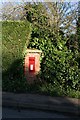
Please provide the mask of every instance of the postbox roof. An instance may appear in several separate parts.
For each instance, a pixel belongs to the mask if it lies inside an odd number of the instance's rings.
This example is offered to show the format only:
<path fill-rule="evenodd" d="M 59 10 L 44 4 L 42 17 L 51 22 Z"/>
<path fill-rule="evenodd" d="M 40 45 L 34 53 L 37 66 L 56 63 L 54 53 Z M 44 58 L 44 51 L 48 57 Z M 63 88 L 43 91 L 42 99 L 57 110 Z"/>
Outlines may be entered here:
<path fill-rule="evenodd" d="M 27 53 L 42 53 L 42 51 L 37 49 L 27 49 Z"/>

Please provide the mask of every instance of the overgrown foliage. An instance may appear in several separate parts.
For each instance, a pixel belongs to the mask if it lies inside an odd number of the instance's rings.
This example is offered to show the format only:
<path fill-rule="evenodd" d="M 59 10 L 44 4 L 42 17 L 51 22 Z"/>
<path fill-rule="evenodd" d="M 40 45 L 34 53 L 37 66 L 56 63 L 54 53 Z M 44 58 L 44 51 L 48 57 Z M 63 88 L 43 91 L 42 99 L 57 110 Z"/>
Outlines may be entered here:
<path fill-rule="evenodd" d="M 80 0 L 78 3 L 78 14 L 77 27 L 77 34 L 76 32 L 77 36 L 78 46 L 79 55 L 77 59 L 79 64 L 79 70 L 80 68 Z"/>
<path fill-rule="evenodd" d="M 3 37 L 2 35 L 3 41 L 2 40 L 3 44 L 2 48 L 3 62 L 3 71 L 6 71 L 14 61 L 18 59 L 22 59 L 23 57 L 23 52 L 25 44 L 26 44 L 26 49 L 27 47 L 27 46 L 29 39 L 30 30 L 30 26 L 29 22 L 25 23 L 27 22 L 23 22 L 19 21 L 21 22 L 8 21 L 10 22 L 6 21 L 2 23 L 2 27 L 3 27 L 2 31 L 3 35 L 2 33 Z"/>
<path fill-rule="evenodd" d="M 79 56 L 79 52 L 77 48 L 76 40 L 75 34 L 70 33 L 69 29 L 71 24 L 72 19 L 75 17 L 69 16 L 76 13 L 71 12 L 67 14 L 67 19 L 65 20 L 69 20 L 69 23 L 67 27 L 65 24 L 66 28 L 62 29 L 60 25 L 63 23 L 58 18 L 59 16 L 58 11 L 54 11 L 59 9 L 57 9 L 58 7 L 61 11 L 61 13 L 63 13 L 63 10 L 66 11 L 70 9 L 67 5 L 67 9 L 64 3 L 64 5 L 52 3 L 48 4 L 48 3 L 45 4 L 45 8 L 43 4 L 39 3 L 36 4 L 28 4 L 24 7 L 26 12 L 25 17 L 28 22 L 22 26 L 21 26 L 23 22 L 20 23 L 18 28 L 18 24 L 14 23 L 10 23 L 5 22 L 3 25 L 3 72 L 4 70 L 5 72 L 9 65 L 11 67 L 9 70 L 10 75 L 10 79 L 4 81 L 4 90 L 13 91 L 23 92 L 30 91 L 37 91 L 40 93 L 46 93 L 50 95 L 67 96 L 77 97 L 78 99 L 78 93 L 80 97 L 80 71 L 78 58 Z M 41 82 L 36 84 L 35 82 L 33 85 L 29 85 L 24 81 L 26 80 L 22 78 L 23 74 L 21 70 L 22 68 L 22 64 L 23 54 L 22 52 L 26 42 L 25 33 L 27 33 L 28 39 L 30 38 L 29 44 L 27 44 L 29 49 L 30 48 L 34 48 L 39 49 L 43 51 L 44 57 L 41 57 L 41 70 L 39 76 L 41 80 Z M 65 34 L 64 30 L 67 30 L 69 34 L 68 33 L 69 37 Z M 31 27 L 31 33 L 28 26 L 30 23 Z M 19 69 L 15 71 L 16 67 L 17 68 Z M 6 84 L 8 84 L 8 89 L 6 85 Z M 15 44 L 16 46 L 17 49 L 15 49 Z M 8 49 L 6 49 L 6 44 Z M 11 24 L 12 27 L 10 27 L 10 24 Z M 60 14 L 60 15 L 64 15 L 64 14 Z M 54 16 L 50 18 L 50 16 Z M 8 57 L 7 55 L 6 53 L 8 53 Z M 21 77 L 18 75 L 22 75 Z M 62 17 L 61 20 L 63 20 Z M 49 13 L 50 10 L 50 15 Z M 15 25 L 16 27 L 13 26 Z M 20 31 L 20 36 L 19 34 Z M 22 41 L 21 43 L 19 42 Z"/>
<path fill-rule="evenodd" d="M 14 85 L 16 84 L 18 88 L 18 86 L 16 80 L 18 80 L 21 85 L 21 82 L 19 80 L 22 80 L 23 78 L 24 73 L 23 68 L 23 63 L 25 50 L 26 49 L 27 49 L 28 41 L 29 43 L 30 35 L 31 31 L 29 22 L 25 21 L 27 22 L 20 22 L 22 21 L 17 22 L 11 21 L 3 21 L 2 26 L 3 27 L 2 32 L 3 32 L 2 37 L 3 41 L 1 42 L 3 43 L 2 46 L 2 62 L 3 66 L 2 64 L 3 81 L 3 90 L 5 89 L 6 91 L 7 87 L 13 89 L 12 85 L 13 86 L 15 86 L 14 88 L 14 90 L 16 86 Z M 25 45 L 27 47 L 25 48 Z"/>
<path fill-rule="evenodd" d="M 78 3 L 78 15 L 77 28 L 77 33 L 79 46 L 79 52 L 80 50 L 80 0 Z"/>
<path fill-rule="evenodd" d="M 70 38 L 69 39 L 65 36 L 63 32 L 58 29 L 57 34 L 55 30 L 54 33 L 52 28 L 48 26 L 48 18 L 44 19 L 44 15 L 43 14 L 39 20 L 39 17 L 37 16 L 41 16 L 39 14 L 41 13 L 34 11 L 34 13 L 33 12 L 34 8 L 34 6 L 33 5 L 31 10 L 30 8 L 29 14 L 27 12 L 27 20 L 32 23 L 33 28 L 32 31 L 30 43 L 28 47 L 31 48 L 36 48 L 42 50 L 44 54 L 44 58 L 41 59 L 41 71 L 40 76 L 41 74 L 41 79 L 44 80 L 45 84 L 47 83 L 52 85 L 52 86 L 56 88 L 56 87 L 60 87 L 61 88 L 59 89 L 64 91 L 64 93 L 69 94 L 69 92 L 71 89 L 76 91 L 80 90 L 79 88 L 80 88 L 79 84 L 80 74 L 79 64 L 77 60 L 77 59 L 79 55 L 78 48 L 77 50 L 77 45 L 75 46 L 74 44 L 71 48 L 70 46 L 68 47 L 67 43 Z M 38 20 L 37 22 L 35 21 L 31 21 L 34 17 L 35 19 L 35 14 L 36 12 L 36 17 Z M 41 24 L 41 26 L 38 22 L 40 19 L 42 21 Z M 46 21 L 47 26 L 44 24 Z M 28 14 L 30 18 L 29 20 L 28 18 Z M 31 13 L 33 13 L 34 14 L 31 14 L 30 16 L 30 12 Z M 76 41 L 75 38 L 74 41 Z M 47 27 L 47 31 L 46 29 Z M 41 4 L 40 5 L 41 7 Z M 36 25 L 35 23 L 36 22 Z M 71 43 L 70 44 L 71 46 Z"/>

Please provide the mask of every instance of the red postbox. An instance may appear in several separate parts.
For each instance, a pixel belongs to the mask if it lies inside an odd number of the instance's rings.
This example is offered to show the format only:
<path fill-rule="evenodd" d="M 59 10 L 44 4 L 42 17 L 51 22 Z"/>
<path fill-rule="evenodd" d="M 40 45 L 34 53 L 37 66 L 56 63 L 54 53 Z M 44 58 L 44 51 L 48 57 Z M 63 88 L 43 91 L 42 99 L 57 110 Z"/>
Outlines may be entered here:
<path fill-rule="evenodd" d="M 29 71 L 30 73 L 34 73 L 35 71 L 35 57 L 29 57 Z"/>
<path fill-rule="evenodd" d="M 27 80 L 28 83 L 33 83 L 33 81 L 37 79 L 36 76 L 39 72 L 40 70 L 40 55 L 42 52 L 42 51 L 35 49 L 37 50 L 33 49 L 27 49 L 26 53 L 28 54 L 25 55 L 24 66 L 24 70 L 25 76 Z"/>

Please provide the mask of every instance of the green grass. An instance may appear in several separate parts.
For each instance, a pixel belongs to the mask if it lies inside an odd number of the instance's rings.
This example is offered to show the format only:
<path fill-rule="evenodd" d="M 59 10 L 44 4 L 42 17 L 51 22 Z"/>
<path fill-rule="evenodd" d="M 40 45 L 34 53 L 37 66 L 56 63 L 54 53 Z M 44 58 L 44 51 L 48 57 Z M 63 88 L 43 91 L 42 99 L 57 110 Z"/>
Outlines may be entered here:
<path fill-rule="evenodd" d="M 60 88 L 60 86 L 56 86 L 52 84 L 47 83 L 43 83 L 37 82 L 33 84 L 31 84 L 31 85 L 27 83 L 26 79 L 25 78 L 23 79 L 16 79 L 14 80 L 13 78 L 11 82 L 9 79 L 5 79 L 3 86 L 3 91 L 5 91 L 17 93 L 32 93 L 44 95 L 47 95 L 55 97 L 55 96 L 60 97 L 64 97 L 79 98 L 80 100 L 80 92 L 72 89 L 68 90 L 70 89 L 65 90 L 65 88 Z"/>

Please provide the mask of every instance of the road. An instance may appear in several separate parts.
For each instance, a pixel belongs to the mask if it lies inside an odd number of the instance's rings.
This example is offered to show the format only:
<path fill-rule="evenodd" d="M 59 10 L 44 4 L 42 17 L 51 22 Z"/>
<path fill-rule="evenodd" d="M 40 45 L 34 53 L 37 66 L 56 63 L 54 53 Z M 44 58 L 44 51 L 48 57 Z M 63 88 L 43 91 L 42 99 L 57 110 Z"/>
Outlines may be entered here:
<path fill-rule="evenodd" d="M 3 118 L 69 118 L 67 119 L 71 118 L 69 117 L 65 115 L 59 114 L 61 113 L 50 112 L 37 110 L 23 109 L 19 110 L 15 108 L 3 108 L 2 110 L 2 114 Z M 73 119 L 69 119 L 71 120 Z"/>

